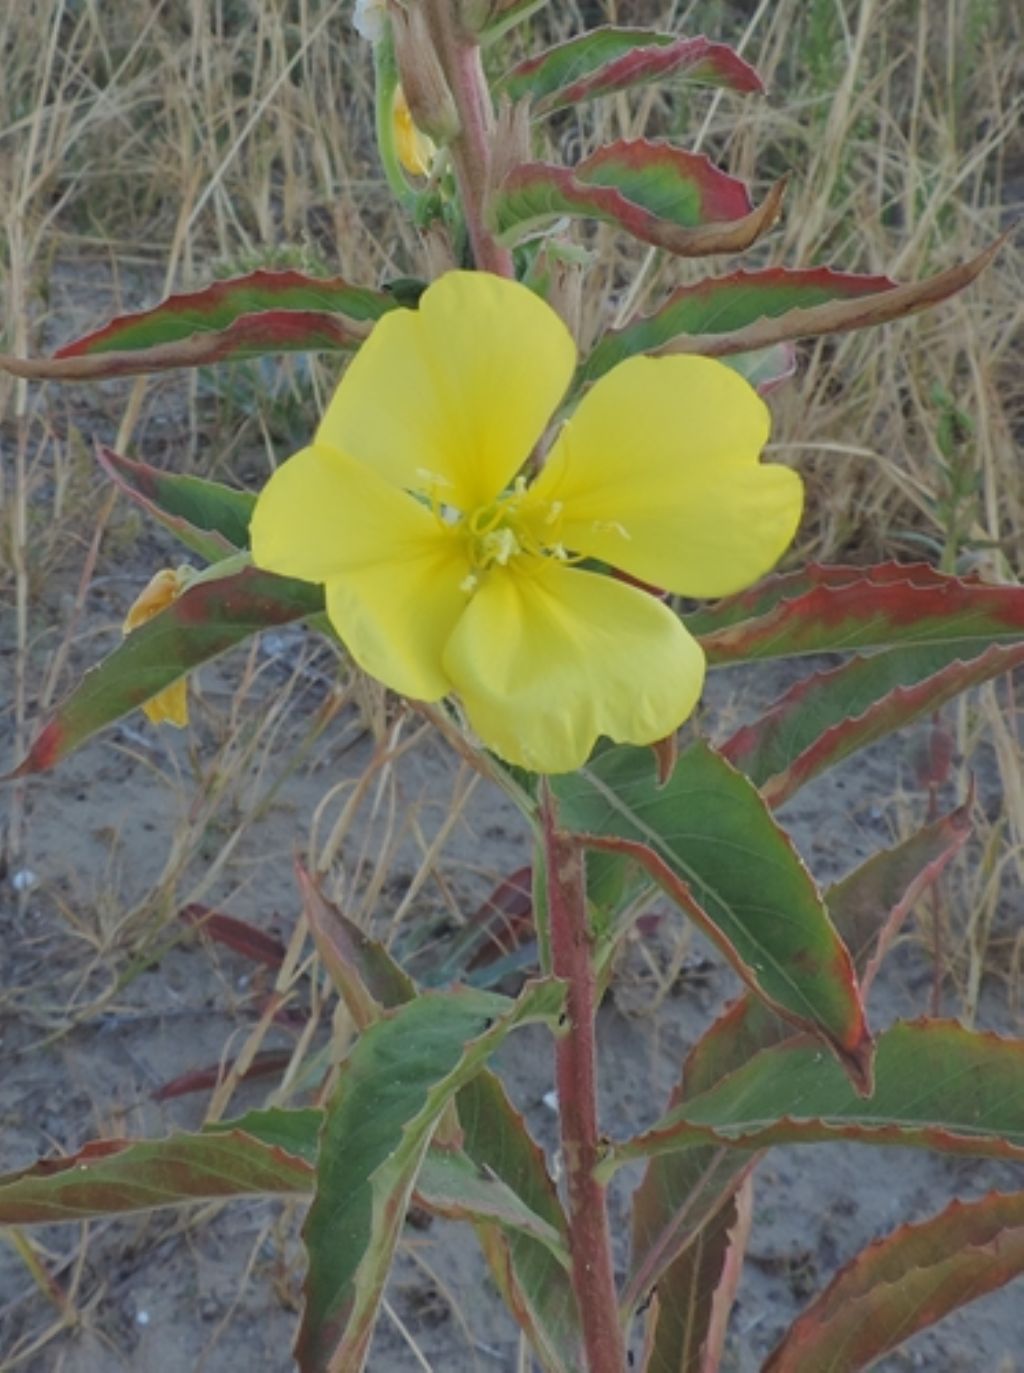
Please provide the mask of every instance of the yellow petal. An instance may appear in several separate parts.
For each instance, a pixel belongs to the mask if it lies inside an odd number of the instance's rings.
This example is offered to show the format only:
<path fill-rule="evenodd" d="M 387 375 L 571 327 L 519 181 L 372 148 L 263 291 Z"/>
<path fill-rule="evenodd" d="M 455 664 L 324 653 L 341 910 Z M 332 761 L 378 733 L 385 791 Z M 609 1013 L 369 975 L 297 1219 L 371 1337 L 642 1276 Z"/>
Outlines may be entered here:
<path fill-rule="evenodd" d="M 325 582 L 353 569 L 416 554 L 446 538 L 446 533 L 430 510 L 380 478 L 374 471 L 319 442 L 293 455 L 276 470 L 258 497 L 249 528 L 254 564 L 266 570 L 315 582 Z"/>
<path fill-rule="evenodd" d="M 401 86 L 396 86 L 393 99 L 392 114 L 396 153 L 404 169 L 413 175 L 423 176 L 428 173 L 436 152 L 436 146 L 431 138 L 420 130 L 415 124 Z"/>
<path fill-rule="evenodd" d="M 704 652 L 665 605 L 648 594 L 606 576 L 571 568 L 552 560 L 518 559 L 507 568 L 491 569 L 459 620 L 444 655 L 444 664 L 474 729 L 485 743 L 510 762 L 541 772 L 567 772 L 582 766 L 600 734 L 621 742 L 647 744 L 670 734 L 692 711 L 700 694 L 704 672 Z"/>
<path fill-rule="evenodd" d="M 188 723 L 188 689 L 186 677 L 182 677 L 142 704 L 142 710 L 149 721 L 155 724 L 167 723 L 179 728 L 185 728 Z"/>
<path fill-rule="evenodd" d="M 701 597 L 724 596 L 747 585 L 769 570 L 792 540 L 802 512 L 803 487 L 799 477 L 786 467 L 758 462 L 769 433 L 770 415 L 763 401 L 741 376 L 713 359 L 680 355 L 661 358 L 637 357 L 624 362 L 595 384 L 561 432 L 530 495 L 537 500 L 562 502 L 561 542 L 572 551 L 599 558 L 645 581 L 677 593 Z"/>
<path fill-rule="evenodd" d="M 571 335 L 554 311 L 523 285 L 481 272 L 452 272 L 440 278 L 425 291 L 417 310 L 395 309 L 380 320 L 349 366 L 319 428 L 317 439 L 369 465 L 389 481 L 411 490 L 432 487 L 439 499 L 465 512 L 490 501 L 508 484 L 530 454 L 564 392 L 576 361 Z"/>
<path fill-rule="evenodd" d="M 326 607 L 330 620 L 357 663 L 394 690 L 417 699 L 437 700 L 451 689 L 440 663 L 443 646 L 466 603 L 467 593 L 459 588 L 470 571 L 462 538 L 428 509 L 360 463 L 320 444 L 299 452 L 279 468 L 259 495 L 250 528 L 254 563 L 267 570 L 326 584 Z"/>
<path fill-rule="evenodd" d="M 437 542 L 419 551 L 354 570 L 326 586 L 326 607 L 331 622 L 355 660 L 367 672 L 403 696 L 434 702 L 452 690 L 451 683 L 442 665 L 443 650 L 467 604 L 468 594 L 463 585 L 470 569 L 461 542 L 454 538 Z"/>

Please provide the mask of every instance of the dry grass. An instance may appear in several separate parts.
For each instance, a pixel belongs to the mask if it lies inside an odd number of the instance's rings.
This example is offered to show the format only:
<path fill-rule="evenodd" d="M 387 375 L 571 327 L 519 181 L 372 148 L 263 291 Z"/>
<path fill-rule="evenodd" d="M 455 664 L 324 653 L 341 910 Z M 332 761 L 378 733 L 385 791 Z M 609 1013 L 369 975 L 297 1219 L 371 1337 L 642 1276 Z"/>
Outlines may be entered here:
<path fill-rule="evenodd" d="M 43 0 L 0 7 L 0 310 L 0 348 L 23 353 L 43 350 L 119 311 L 254 265 L 294 264 L 368 283 L 425 269 L 416 235 L 393 212 L 373 154 L 370 62 L 348 26 L 349 0 L 161 0 Z M 610 0 L 552 6 L 547 36 L 564 36 L 601 17 L 729 38 L 762 70 L 768 100 L 647 90 L 550 123 L 551 142 L 570 159 L 615 136 L 670 135 L 704 150 L 762 191 L 783 172 L 792 173 L 783 222 L 750 257 L 750 263 L 819 264 L 914 279 L 974 255 L 1024 210 L 1024 145 L 1020 137 L 1024 16 L 1015 0 L 763 0 L 758 4 Z M 1024 496 L 1017 453 L 1024 425 L 1020 356 L 1024 258 L 1018 237 L 965 297 L 897 324 L 803 348 L 800 379 L 775 397 L 775 453 L 802 468 L 812 496 L 797 558 L 920 557 L 1009 580 L 1024 563 Z M 34 718 L 97 653 L 96 586 L 145 576 L 146 538 L 134 518 L 113 508 L 90 462 L 93 435 L 178 467 L 256 483 L 304 435 L 337 371 L 332 359 L 291 360 L 277 369 L 249 365 L 212 374 L 59 390 L 0 379 L 0 657 L 10 685 L 0 692 L 0 727 L 19 754 Z M 208 703 L 202 722 L 212 746 L 190 774 L 159 779 L 181 801 L 164 868 L 143 898 L 125 896 L 114 859 L 99 891 L 77 891 L 63 901 L 62 918 L 85 952 L 77 977 L 41 1007 L 30 989 L 7 990 L 7 1004 L 38 1015 L 41 1038 L 107 1012 L 166 934 L 174 909 L 205 894 L 315 741 L 324 716 L 296 732 L 305 658 L 267 708 L 266 665 L 253 655 L 229 698 Z M 450 827 L 463 823 L 473 784 L 460 773 L 428 833 L 400 807 L 392 767 L 421 726 L 361 696 L 359 718 L 378 746 L 363 776 L 324 791 L 309 846 L 350 911 L 369 918 L 401 842 L 414 842 L 422 858 L 395 918 L 398 923 L 426 884 L 460 917 L 437 866 Z M 1004 819 L 978 817 L 987 845 L 984 864 L 951 893 L 944 949 L 968 1015 L 976 1009 L 982 972 L 994 965 L 1019 989 L 1024 945 L 990 947 L 999 897 L 1024 849 L 1024 807 L 1013 701 L 1000 683 L 961 708 L 956 722 L 963 787 L 980 743 L 993 750 L 1004 794 Z M 645 252 L 600 228 L 594 233 L 583 325 L 588 338 L 706 269 Z M 315 1026 L 321 1014 L 318 985 L 295 943 L 272 989 L 276 1007 L 301 1001 Z M 210 1115 L 225 1113 L 243 1066 L 260 1050 L 270 1022 L 264 1014 L 230 1048 L 236 1063 L 215 1093 Z M 20 791 L 12 791 L 7 814 L 7 861 L 17 863 L 25 825 Z M 301 1036 L 275 1100 L 286 1100 L 308 1071 L 310 1038 Z M 346 867 L 337 860 L 359 807 L 377 819 Z M 492 57 L 498 65 L 525 51 L 529 34 L 513 34 Z M 365 684 L 337 687 L 331 715 Z M 657 1003 L 672 982 L 652 966 Z M 338 1019 L 330 1059 L 350 1030 Z M 97 992 L 97 970 L 117 970 Z"/>

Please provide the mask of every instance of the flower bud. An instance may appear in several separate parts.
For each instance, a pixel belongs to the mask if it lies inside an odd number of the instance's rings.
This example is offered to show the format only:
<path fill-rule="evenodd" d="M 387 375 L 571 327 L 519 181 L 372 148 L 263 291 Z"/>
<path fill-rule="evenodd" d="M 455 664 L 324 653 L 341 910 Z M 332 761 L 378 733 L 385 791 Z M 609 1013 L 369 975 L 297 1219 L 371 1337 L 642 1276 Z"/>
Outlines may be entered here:
<path fill-rule="evenodd" d="M 454 100 L 432 42 L 428 26 L 419 6 L 407 11 L 394 4 L 390 10 L 395 53 L 400 82 L 412 121 L 418 129 L 442 146 L 450 142 L 459 132 L 459 121 Z"/>

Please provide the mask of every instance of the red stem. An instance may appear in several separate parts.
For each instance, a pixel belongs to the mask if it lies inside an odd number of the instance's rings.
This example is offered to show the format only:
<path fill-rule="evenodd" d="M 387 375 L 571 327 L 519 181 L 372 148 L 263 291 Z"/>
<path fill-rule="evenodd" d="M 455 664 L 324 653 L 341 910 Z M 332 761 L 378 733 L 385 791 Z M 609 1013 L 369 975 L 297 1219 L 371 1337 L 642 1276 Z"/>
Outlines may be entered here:
<path fill-rule="evenodd" d="M 597 998 L 586 909 L 585 869 L 582 851 L 572 837 L 557 830 L 552 798 L 545 787 L 543 802 L 544 843 L 547 873 L 547 892 L 553 972 L 567 983 L 567 1024 L 556 1044 L 556 1074 L 562 1151 L 568 1186 L 570 1245 L 573 1283 L 582 1322 L 589 1373 L 622 1373 L 626 1366 L 625 1344 L 619 1321 L 605 1189 L 594 1175 L 602 1153 L 598 1123 L 595 1024 Z"/>
<path fill-rule="evenodd" d="M 481 62 L 479 43 L 457 31 L 451 0 L 428 0 L 425 8 L 437 55 L 446 76 L 459 119 L 460 128 L 449 149 L 464 211 L 476 268 L 507 277 L 514 277 L 514 265 L 511 252 L 499 244 L 485 224 L 484 209 L 489 188 L 494 115 L 489 91 Z"/>

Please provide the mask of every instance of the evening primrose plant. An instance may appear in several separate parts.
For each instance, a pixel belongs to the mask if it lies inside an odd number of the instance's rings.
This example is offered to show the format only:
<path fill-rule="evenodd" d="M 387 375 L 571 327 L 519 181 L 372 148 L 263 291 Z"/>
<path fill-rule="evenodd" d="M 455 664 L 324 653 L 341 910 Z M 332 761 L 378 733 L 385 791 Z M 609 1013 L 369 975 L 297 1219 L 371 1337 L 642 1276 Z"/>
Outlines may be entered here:
<path fill-rule="evenodd" d="M 127 617 L 124 641 L 54 710 L 10 778 L 46 771 L 103 727 L 136 709 L 184 726 L 189 673 L 262 630 L 303 621 L 520 807 L 533 843 L 526 934 L 513 958 L 491 967 L 465 939 L 439 972 L 386 947 L 324 896 L 329 875 L 297 863 L 297 941 L 309 934 L 343 1052 L 313 1054 L 264 1111 L 164 1138 L 103 1140 L 0 1179 L 0 1225 L 21 1226 L 256 1193 L 311 1198 L 302 1232 L 307 1265 L 295 1358 L 303 1373 L 362 1370 L 410 1204 L 473 1226 L 491 1278 L 522 1334 L 520 1361 L 553 1373 L 714 1373 L 723 1363 L 750 1222 L 754 1168 L 770 1145 L 851 1140 L 1024 1162 L 1024 1045 L 934 1019 L 868 1028 L 864 994 L 917 899 L 970 838 L 969 805 L 937 818 L 821 891 L 773 812 L 828 767 L 1024 661 L 1024 591 L 918 564 L 782 566 L 798 529 L 804 493 L 798 472 L 764 458 L 771 420 L 764 396 L 795 372 L 794 340 L 880 323 L 938 302 L 970 283 L 996 250 L 914 285 L 805 265 L 688 276 L 645 316 L 587 299 L 595 221 L 671 261 L 737 254 L 768 234 L 781 206 L 781 184 L 755 203 L 745 185 L 703 156 L 664 141 L 619 138 L 566 165 L 550 159 L 549 118 L 656 81 L 696 83 L 756 99 L 761 78 L 737 52 L 707 38 L 607 25 L 511 64 L 507 42 L 543 0 L 376 0 L 352 12 L 375 72 L 380 162 L 424 249 L 405 277 L 377 285 L 259 270 L 118 318 L 45 358 L 0 358 L 6 370 L 24 378 L 104 378 L 301 350 L 352 355 L 305 448 L 283 453 L 258 494 L 101 449 L 98 460 L 118 488 L 181 539 L 205 570 L 158 570 Z M 814 1299 L 763 1365 L 767 1373 L 841 1373 L 865 1367 L 958 1305 L 1017 1277 L 1024 1266 L 1024 1189 L 951 1206 L 875 1242 Z M 601 1128 L 596 1023 L 601 998 L 653 892 L 666 896 L 711 940 L 745 986 L 690 1049 L 671 1100 L 643 1133 L 610 1139 Z M 813 653 L 833 654 L 755 720 L 722 738 L 710 733 L 698 707 L 708 669 Z M 489 1060 L 526 1023 L 548 1029 L 560 1140 L 557 1158 L 539 1149 Z M 633 1164 L 629 1255 L 608 1220 L 607 1186 Z"/>

